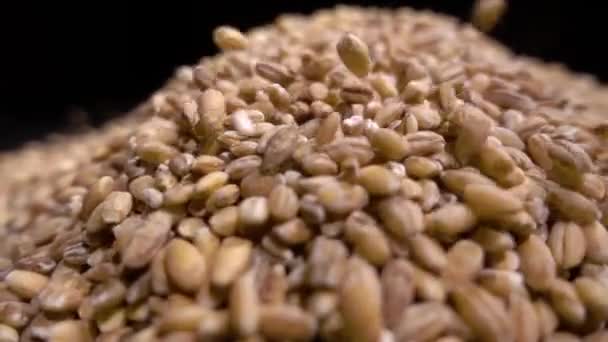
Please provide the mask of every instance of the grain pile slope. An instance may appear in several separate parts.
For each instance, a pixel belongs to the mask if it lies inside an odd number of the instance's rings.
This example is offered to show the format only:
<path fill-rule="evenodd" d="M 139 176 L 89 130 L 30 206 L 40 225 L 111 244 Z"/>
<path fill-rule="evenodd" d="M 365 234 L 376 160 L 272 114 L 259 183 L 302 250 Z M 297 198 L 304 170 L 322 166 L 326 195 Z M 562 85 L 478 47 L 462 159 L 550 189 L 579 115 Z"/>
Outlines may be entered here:
<path fill-rule="evenodd" d="M 594 81 L 553 66 L 515 56 L 469 26 L 438 15 L 404 9 L 393 11 L 341 7 L 308 17 L 288 16 L 245 34 L 227 26 L 216 29 L 212 37 L 223 52 L 177 72 L 174 78 L 130 115 L 91 134 L 60 138 L 0 156 L 0 336 L 3 341 L 213 341 L 462 341 L 607 341 L 608 305 L 608 203 L 606 197 L 608 154 L 606 142 L 608 91 Z"/>

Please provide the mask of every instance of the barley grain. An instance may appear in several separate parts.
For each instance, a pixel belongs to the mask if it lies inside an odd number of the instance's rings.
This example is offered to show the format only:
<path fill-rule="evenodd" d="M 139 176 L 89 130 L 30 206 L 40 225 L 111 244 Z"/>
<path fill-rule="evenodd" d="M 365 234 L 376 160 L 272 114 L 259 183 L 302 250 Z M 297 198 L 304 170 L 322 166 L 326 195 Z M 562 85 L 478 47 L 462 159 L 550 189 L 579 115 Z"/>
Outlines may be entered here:
<path fill-rule="evenodd" d="M 213 35 L 213 40 L 215 44 L 219 47 L 224 50 L 238 50 L 246 48 L 248 45 L 248 41 L 246 37 L 237 29 L 229 26 L 220 26 L 214 30 Z"/>
<path fill-rule="evenodd" d="M 359 77 L 363 77 L 367 75 L 371 69 L 372 63 L 369 54 L 368 46 L 358 37 L 354 34 L 348 33 L 343 35 L 337 45 L 337 51 L 342 61 L 351 72 Z"/>

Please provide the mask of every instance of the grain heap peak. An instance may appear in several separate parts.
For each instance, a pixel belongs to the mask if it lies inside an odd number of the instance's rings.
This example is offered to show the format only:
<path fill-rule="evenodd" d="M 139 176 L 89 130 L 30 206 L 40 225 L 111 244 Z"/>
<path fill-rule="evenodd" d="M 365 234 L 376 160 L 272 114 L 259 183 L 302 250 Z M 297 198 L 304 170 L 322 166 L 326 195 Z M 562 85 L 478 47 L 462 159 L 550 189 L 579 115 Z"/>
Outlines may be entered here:
<path fill-rule="evenodd" d="M 243 33 L 231 26 L 218 27 L 212 38 L 223 52 L 192 67 L 181 67 L 167 84 L 131 113 L 97 131 L 24 148 L 0 157 L 0 280 L 0 335 L 4 340 L 101 341 L 379 341 L 605 341 L 608 337 L 608 230 L 606 115 L 608 92 L 596 82 L 559 68 L 513 55 L 465 23 L 427 12 L 340 7 L 306 16 L 281 16 L 274 24 Z"/>

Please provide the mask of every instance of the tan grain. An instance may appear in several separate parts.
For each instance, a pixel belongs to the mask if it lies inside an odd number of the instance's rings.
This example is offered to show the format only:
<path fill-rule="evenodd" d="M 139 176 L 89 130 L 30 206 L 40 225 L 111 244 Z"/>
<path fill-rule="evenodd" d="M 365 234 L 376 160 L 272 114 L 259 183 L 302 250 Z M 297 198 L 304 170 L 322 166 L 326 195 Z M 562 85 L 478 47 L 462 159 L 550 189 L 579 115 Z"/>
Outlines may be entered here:
<path fill-rule="evenodd" d="M 360 77 L 366 76 L 372 68 L 372 62 L 369 55 L 369 51 L 367 46 L 357 35 L 350 33 L 345 33 L 337 44 L 337 51 L 342 61 L 349 70 L 354 74 Z"/>

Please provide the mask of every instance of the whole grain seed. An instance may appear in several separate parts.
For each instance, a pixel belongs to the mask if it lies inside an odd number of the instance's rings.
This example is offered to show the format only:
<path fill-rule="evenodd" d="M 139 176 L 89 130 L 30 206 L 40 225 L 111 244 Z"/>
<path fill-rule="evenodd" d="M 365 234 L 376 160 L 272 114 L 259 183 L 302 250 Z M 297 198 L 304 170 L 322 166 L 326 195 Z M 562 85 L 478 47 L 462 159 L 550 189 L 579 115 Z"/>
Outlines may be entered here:
<path fill-rule="evenodd" d="M 590 313 L 592 315 L 597 319 L 605 319 L 608 315 L 608 288 L 598 281 L 588 277 L 580 277 L 575 280 L 575 285 L 578 295 Z"/>
<path fill-rule="evenodd" d="M 241 336 L 249 336 L 253 334 L 257 331 L 260 312 L 257 290 L 255 286 L 255 278 L 254 273 L 250 271 L 241 276 L 235 283 L 231 290 L 230 297 L 230 320 L 234 331 Z"/>
<path fill-rule="evenodd" d="M 106 312 L 100 313 L 96 318 L 96 323 L 99 330 L 102 334 L 99 339 L 104 339 L 104 337 L 110 339 L 115 336 L 116 339 L 119 339 L 118 335 L 122 333 L 122 334 L 126 334 L 122 328 L 125 324 L 126 318 L 126 310 L 123 308 L 117 308 Z"/>
<path fill-rule="evenodd" d="M 286 296 L 289 286 L 285 268 L 281 265 L 274 265 L 266 271 L 265 275 L 262 279 L 258 281 L 258 293 L 260 301 L 267 304 L 277 304 L 284 303 L 286 299 Z"/>
<path fill-rule="evenodd" d="M 514 234 L 518 236 L 524 237 L 529 235 L 536 231 L 537 225 L 533 217 L 529 213 L 524 210 L 519 211 L 514 213 L 509 214 L 505 214 L 499 217 L 494 220 L 496 224 L 497 228 L 511 231 Z M 537 232 L 542 236 L 542 231 Z M 546 235 L 542 238 L 545 239 Z"/>
<path fill-rule="evenodd" d="M 540 338 L 540 325 L 536 310 L 532 302 L 523 296 L 513 294 L 509 299 L 509 312 L 514 323 L 513 328 L 515 332 L 515 341 L 538 341 Z"/>
<path fill-rule="evenodd" d="M 10 290 L 21 297 L 26 299 L 30 299 L 36 296 L 45 287 L 48 282 L 48 277 L 34 272 L 21 270 L 14 270 L 7 274 L 4 281 Z"/>
<path fill-rule="evenodd" d="M 251 155 L 249 156 L 245 156 L 234 160 L 227 164 L 225 168 L 225 172 L 229 175 L 230 179 L 239 180 L 243 178 L 249 174 L 258 170 L 261 164 L 262 166 L 262 161 L 260 157 L 256 155 Z"/>
<path fill-rule="evenodd" d="M 579 191 L 584 195 L 599 201 L 605 197 L 606 193 L 606 187 L 605 180 L 600 176 L 596 174 L 590 173 L 586 173 L 582 175 L 581 183 L 579 186 Z"/>
<path fill-rule="evenodd" d="M 316 132 L 316 140 L 319 145 L 324 145 L 333 141 L 340 127 L 341 117 L 339 113 L 333 112 L 325 117 L 321 122 Z"/>
<path fill-rule="evenodd" d="M 443 136 L 431 131 L 416 131 L 405 135 L 405 139 L 407 143 L 407 150 L 406 155 L 418 155 L 423 156 L 441 152 L 445 149 L 445 139 Z"/>
<path fill-rule="evenodd" d="M 469 169 L 461 169 L 459 170 L 448 170 L 442 173 L 440 178 L 444 186 L 454 193 L 460 196 L 464 196 L 465 188 L 469 185 L 474 184 L 478 184 L 492 186 L 496 184 L 490 179 L 478 172 L 473 171 Z"/>
<path fill-rule="evenodd" d="M 84 277 L 74 271 L 57 268 L 47 285 L 39 294 L 37 298 L 41 308 L 47 312 L 58 313 L 76 311 L 84 299 L 85 295 L 89 292 L 91 285 Z"/>
<path fill-rule="evenodd" d="M 215 156 L 207 155 L 201 155 L 194 160 L 192 164 L 192 172 L 194 173 L 206 175 L 207 174 L 216 171 L 220 171 L 225 167 L 225 162 L 221 159 Z"/>
<path fill-rule="evenodd" d="M 318 236 L 312 243 L 311 249 L 308 255 L 308 262 L 306 266 L 307 275 L 307 281 L 311 286 L 320 287 L 336 288 L 341 282 L 345 272 L 346 260 L 348 255 L 348 251 L 345 245 L 339 240 Z"/>
<path fill-rule="evenodd" d="M 428 212 L 433 209 L 440 204 L 441 199 L 442 201 L 440 190 L 436 182 L 428 179 L 424 179 L 420 181 L 422 189 L 422 197 L 420 203 L 421 208 L 424 212 Z"/>
<path fill-rule="evenodd" d="M 489 141 L 481 148 L 480 155 L 480 170 L 485 174 L 489 176 L 502 186 L 508 187 L 515 186 L 522 183 L 525 177 L 522 170 L 518 168 L 505 149 L 492 143 Z"/>
<path fill-rule="evenodd" d="M 292 188 L 286 185 L 276 185 L 269 194 L 268 203 L 269 210 L 272 218 L 279 221 L 283 221 L 296 217 L 299 207 L 298 195 Z"/>
<path fill-rule="evenodd" d="M 365 104 L 369 102 L 373 99 L 373 91 L 369 87 L 358 84 L 351 85 L 344 85 L 340 92 L 340 96 L 346 103 L 353 104 Z"/>
<path fill-rule="evenodd" d="M 145 224 L 145 220 L 138 216 L 131 216 L 124 220 L 121 224 L 117 225 L 112 228 L 113 235 L 116 240 L 116 247 L 119 252 L 124 253 L 130 242 L 136 229 Z"/>
<path fill-rule="evenodd" d="M 513 294 L 525 296 L 527 292 L 523 278 L 521 274 L 512 270 L 488 269 L 482 269 L 478 275 L 479 285 L 494 295 L 507 299 Z"/>
<path fill-rule="evenodd" d="M 549 304 L 542 300 L 538 300 L 534 302 L 534 306 L 537 316 L 539 324 L 540 332 L 540 336 L 544 338 L 548 338 L 556 330 L 559 323 L 558 318 L 556 314 L 551 308 Z"/>
<path fill-rule="evenodd" d="M 170 171 L 169 167 L 165 164 L 162 164 L 157 167 L 155 174 L 155 181 L 156 187 L 161 191 L 166 191 L 176 185 L 178 181 L 177 177 Z"/>
<path fill-rule="evenodd" d="M 424 157 L 412 156 L 405 159 L 404 163 L 408 176 L 419 179 L 432 178 L 436 177 L 442 170 L 441 164 L 431 159 Z"/>
<path fill-rule="evenodd" d="M 498 253 L 513 249 L 515 246 L 515 240 L 511 234 L 507 232 L 497 230 L 490 227 L 484 226 L 480 226 L 474 233 L 472 237 L 486 252 L 491 253 Z"/>
<path fill-rule="evenodd" d="M 446 255 L 446 262 L 443 271 L 443 276 L 448 279 L 461 280 L 474 279 L 484 266 L 484 251 L 478 244 L 470 240 L 460 240 L 449 249 Z"/>
<path fill-rule="evenodd" d="M 470 184 L 465 186 L 463 197 L 465 201 L 475 213 L 479 217 L 482 219 L 488 219 L 495 218 L 501 215 L 514 213 L 524 208 L 521 200 L 510 193 L 495 186 L 480 184 Z"/>
<path fill-rule="evenodd" d="M 496 256 L 492 259 L 493 267 L 497 269 L 508 270 L 519 270 L 521 265 L 521 259 L 518 253 L 512 250 L 508 250 Z"/>
<path fill-rule="evenodd" d="M 239 204 L 238 209 L 238 221 L 240 225 L 247 227 L 252 227 L 261 226 L 265 224 L 269 217 L 270 213 L 269 214 L 268 200 L 264 197 L 257 196 L 245 199 Z M 243 228 L 244 230 L 249 229 L 247 228 Z"/>
<path fill-rule="evenodd" d="M 386 168 L 376 165 L 372 165 L 360 169 L 358 181 L 371 195 L 390 195 L 395 193 L 399 190 L 400 184 L 399 178 L 392 172 Z"/>
<path fill-rule="evenodd" d="M 148 141 L 137 145 L 135 151 L 138 157 L 142 160 L 149 163 L 154 164 L 160 164 L 171 159 L 172 158 L 177 155 L 177 150 L 174 148 L 168 145 L 158 141 Z"/>
<path fill-rule="evenodd" d="M 376 224 L 372 218 L 370 223 L 362 222 L 355 222 L 361 219 L 352 216 L 362 215 L 366 215 L 360 212 L 354 212 L 349 217 L 346 222 L 344 234 L 345 239 L 353 244 L 355 253 L 367 260 L 371 265 L 382 265 L 387 262 L 391 255 L 389 241 L 385 234 Z"/>
<path fill-rule="evenodd" d="M 274 305 L 264 306 L 261 308 L 259 326 L 261 332 L 270 339 L 306 341 L 311 339 L 317 332 L 317 322 L 312 315 L 308 313 L 296 306 L 284 304 L 282 305 Z"/>
<path fill-rule="evenodd" d="M 146 222 L 134 232 L 122 255 L 125 266 L 132 268 L 140 268 L 147 265 L 166 241 L 167 237 L 172 225 L 172 218 L 169 213 L 162 211 L 157 211 L 148 215 Z"/>
<path fill-rule="evenodd" d="M 441 123 L 441 117 L 438 112 L 436 108 L 432 107 L 427 100 L 423 100 L 422 104 L 414 105 L 408 109 L 408 113 L 416 118 L 417 124 L 420 130 L 429 130 L 436 129 Z M 429 87 L 424 83 L 420 85 L 416 85 L 416 89 L 414 91 L 418 96 L 422 95 L 423 97 L 427 96 L 430 91 Z M 410 81 L 405 89 L 406 93 L 402 94 L 407 96 L 408 87 L 415 83 L 420 81 Z"/>
<path fill-rule="evenodd" d="M 423 195 L 423 189 L 419 183 L 409 178 L 402 178 L 400 186 L 399 194 L 404 197 L 411 200 L 420 200 Z"/>
<path fill-rule="evenodd" d="M 293 251 L 279 241 L 273 236 L 267 235 L 262 238 L 261 242 L 261 246 L 266 252 L 272 256 L 277 258 L 282 261 L 287 263 L 294 259 L 294 255 Z"/>
<path fill-rule="evenodd" d="M 192 184 L 179 184 L 167 190 L 163 195 L 163 204 L 167 206 L 177 206 L 185 204 L 191 199 L 193 195 L 196 187 Z"/>
<path fill-rule="evenodd" d="M 0 327 L 0 339 L 1 341 L 10 342 L 18 342 L 19 340 L 19 334 L 17 330 L 7 325 L 1 324 Z"/>
<path fill-rule="evenodd" d="M 597 206 L 592 200 L 585 197 L 581 194 L 577 192 L 557 187 L 552 187 L 549 189 L 549 195 L 548 200 L 550 205 L 554 206 L 558 212 L 566 218 L 583 224 L 588 224 L 598 219 L 599 213 Z"/>
<path fill-rule="evenodd" d="M 399 119 L 401 119 L 404 114 L 406 106 L 402 103 L 396 102 L 394 103 L 390 103 L 383 107 L 378 110 L 374 117 L 374 120 L 379 127 L 385 127 Z"/>
<path fill-rule="evenodd" d="M 129 192 L 137 199 L 141 201 L 145 200 L 144 191 L 146 189 L 155 187 L 155 181 L 153 177 L 149 175 L 143 175 L 138 177 L 131 181 L 129 185 Z"/>
<path fill-rule="evenodd" d="M 273 234 L 283 243 L 287 245 L 296 245 L 304 243 L 310 240 L 313 235 L 312 231 L 302 219 L 296 218 L 291 220 L 290 220 L 273 227 L 272 230 Z"/>
<path fill-rule="evenodd" d="M 446 252 L 444 251 L 442 246 L 434 239 L 424 234 L 417 234 L 408 238 L 407 241 L 412 258 L 419 264 L 429 270 L 438 273 L 446 266 L 447 262 Z"/>
<path fill-rule="evenodd" d="M 370 134 L 370 142 L 373 148 L 384 157 L 390 160 L 401 160 L 408 154 L 408 141 L 401 135 L 394 131 L 387 128 L 380 128 Z"/>
<path fill-rule="evenodd" d="M 80 217 L 84 219 L 88 217 L 95 208 L 109 195 L 112 190 L 114 186 L 114 178 L 107 176 L 102 177 L 93 184 L 90 189 L 84 197 L 82 207 L 80 213 Z"/>
<path fill-rule="evenodd" d="M 277 83 L 286 86 L 294 80 L 294 75 L 284 66 L 279 64 L 273 63 L 263 62 L 259 62 L 255 64 L 255 70 L 258 75 L 272 82 L 273 83 Z"/>
<path fill-rule="evenodd" d="M 188 153 L 184 153 L 179 155 L 170 160 L 168 165 L 171 172 L 177 176 L 181 177 L 185 176 L 190 173 L 192 166 L 194 162 L 194 156 Z"/>
<path fill-rule="evenodd" d="M 365 341 L 377 341 L 381 334 L 383 325 L 381 284 L 377 272 L 366 262 L 357 258 L 352 258 L 348 263 L 345 277 L 339 293 L 339 310 L 342 316 L 344 325 L 343 332 L 347 339 L 352 341 L 356 340 Z M 367 308 L 363 311 L 359 308 Z"/>
<path fill-rule="evenodd" d="M 582 228 L 575 223 L 571 222 L 557 222 L 551 229 L 547 242 L 547 243 L 559 268 L 567 269 L 575 267 L 581 263 L 585 255 L 586 247 L 586 241 Z"/>
<path fill-rule="evenodd" d="M 551 300 L 551 304 L 554 310 L 564 323 L 572 325 L 579 325 L 583 323 L 587 315 L 585 307 L 578 294 L 574 285 L 567 281 L 560 279 L 554 279 L 549 285 L 548 290 Z"/>
<path fill-rule="evenodd" d="M 164 332 L 185 331 L 195 331 L 198 327 L 199 322 L 204 319 L 206 315 L 205 309 L 199 306 L 192 304 L 186 304 L 188 305 L 171 306 L 164 314 L 160 322 L 160 330 Z"/>
<path fill-rule="evenodd" d="M 49 337 L 49 341 L 56 342 L 78 341 L 89 342 L 93 341 L 93 336 L 92 338 L 90 330 L 85 321 L 71 320 L 65 320 L 54 324 L 50 330 Z"/>
<path fill-rule="evenodd" d="M 447 295 L 447 291 L 446 286 L 440 278 L 436 277 L 432 274 L 418 267 L 412 266 L 413 271 L 416 297 L 424 301 L 437 301 L 442 302 L 446 300 Z"/>
<path fill-rule="evenodd" d="M 238 110 L 230 115 L 232 125 L 236 131 L 240 134 L 245 136 L 249 136 L 254 135 L 255 131 L 255 127 L 248 114 L 245 110 Z"/>
<path fill-rule="evenodd" d="M 121 282 L 116 279 L 112 279 L 108 281 L 98 285 L 95 287 L 88 298 L 84 300 L 78 311 L 81 317 L 89 319 L 95 316 L 98 317 L 103 314 L 108 313 L 120 305 L 124 301 L 127 289 L 125 287 Z"/>
<path fill-rule="evenodd" d="M 608 261 L 608 251 L 605 249 L 608 245 L 608 230 L 600 222 L 596 221 L 583 227 L 582 230 L 585 237 L 586 252 L 585 257 L 588 261 L 604 264 Z"/>
<path fill-rule="evenodd" d="M 25 327 L 29 322 L 34 315 L 33 307 L 29 304 L 16 301 L 5 301 L 0 304 L 0 323 L 9 326 L 16 329 L 21 329 Z"/>
<path fill-rule="evenodd" d="M 380 202 L 377 207 L 380 219 L 388 231 L 396 237 L 400 239 L 404 239 L 411 235 L 418 233 L 424 230 L 424 220 L 421 208 L 413 202 L 404 198 L 397 196 L 388 198 Z"/>
<path fill-rule="evenodd" d="M 336 46 L 340 58 L 347 68 L 354 74 L 359 77 L 364 77 L 369 73 L 372 67 L 372 62 L 369 53 L 368 47 L 357 35 L 350 33 L 345 33 Z"/>
<path fill-rule="evenodd" d="M 453 238 L 453 237 L 466 232 L 474 228 L 477 222 L 477 218 L 471 209 L 466 205 L 458 203 L 448 204 L 425 215 L 425 225 L 427 230 L 432 232 L 440 238 Z M 476 232 L 480 232 L 479 228 Z"/>
<path fill-rule="evenodd" d="M 296 142 L 298 135 L 297 129 L 291 125 L 280 129 L 273 134 L 268 143 L 264 152 L 264 156 L 261 165 L 263 172 L 274 172 L 286 161 L 290 158 L 292 153 L 296 147 Z"/>
<path fill-rule="evenodd" d="M 215 44 L 223 50 L 238 50 L 246 48 L 248 45 L 248 41 L 247 37 L 242 34 L 239 30 L 233 27 L 227 26 L 220 26 L 213 31 L 213 40 Z"/>
<path fill-rule="evenodd" d="M 355 137 L 345 137 L 334 140 L 331 144 L 325 145 L 323 149 L 332 159 L 339 163 L 341 163 L 353 158 L 356 159 L 360 166 L 368 163 L 374 156 L 373 150 L 369 140 L 365 137 L 357 136 Z"/>
<path fill-rule="evenodd" d="M 230 330 L 230 326 L 229 313 L 225 310 L 216 310 L 207 312 L 201 321 L 200 319 L 197 334 L 201 340 L 206 340 L 223 339 L 228 335 Z"/>
<path fill-rule="evenodd" d="M 473 22 L 477 28 L 485 32 L 492 30 L 498 22 L 505 11 L 507 7 L 507 2 L 504 0 L 479 0 L 475 2 L 475 6 L 473 10 Z"/>
<path fill-rule="evenodd" d="M 455 288 L 452 294 L 456 309 L 465 321 L 472 329 L 476 337 L 488 341 L 509 341 L 513 339 L 513 324 L 505 307 L 502 301 L 483 289 L 472 285 L 466 284 Z"/>
<path fill-rule="evenodd" d="M 221 187 L 216 190 L 208 197 L 206 202 L 205 207 L 208 212 L 214 212 L 220 209 L 234 204 L 237 202 L 240 195 L 240 191 L 238 186 L 234 184 L 229 184 Z"/>
<path fill-rule="evenodd" d="M 199 229 L 193 239 L 193 243 L 199 251 L 203 256 L 205 260 L 208 265 L 213 265 L 215 254 L 220 246 L 220 240 L 210 229 L 206 228 Z"/>
<path fill-rule="evenodd" d="M 393 328 L 397 327 L 403 316 L 405 309 L 413 302 L 415 292 L 414 275 L 414 271 L 406 261 L 400 259 L 396 259 L 389 262 L 383 267 L 380 280 L 382 286 L 383 302 L 382 306 L 383 310 L 383 316 L 388 327 Z"/>
<path fill-rule="evenodd" d="M 536 235 L 531 235 L 518 247 L 518 251 L 521 262 L 521 270 L 525 277 L 527 285 L 536 290 L 543 290 L 550 287 L 556 276 L 556 265 L 550 250 L 548 246 Z"/>
<path fill-rule="evenodd" d="M 240 192 L 242 197 L 245 198 L 255 196 L 269 196 L 274 186 L 281 182 L 281 178 L 273 176 L 268 175 L 264 175 L 254 172 L 248 175 L 241 180 L 240 187 Z"/>
<path fill-rule="evenodd" d="M 328 97 L 329 90 L 326 84 L 324 83 L 318 82 L 315 82 L 311 83 L 308 90 L 310 95 L 312 99 L 317 100 L 323 100 Z"/>
<path fill-rule="evenodd" d="M 365 207 L 369 201 L 369 196 L 366 190 L 362 186 L 349 184 L 344 182 L 330 182 L 317 191 L 317 196 L 320 204 L 329 212 L 339 215 L 348 213 Z"/>
<path fill-rule="evenodd" d="M 158 190 L 154 188 L 146 188 L 148 189 L 144 189 L 142 194 L 143 196 L 143 201 L 146 205 L 152 209 L 157 209 L 161 207 L 164 201 L 164 198 L 163 193 Z"/>
<path fill-rule="evenodd" d="M 173 284 L 181 290 L 187 293 L 192 293 L 198 290 L 205 280 L 207 267 L 203 255 L 199 252 L 195 246 L 184 240 L 180 239 L 174 239 L 166 246 L 165 259 L 165 265 L 168 278 Z"/>
<path fill-rule="evenodd" d="M 209 224 L 212 231 L 216 234 L 220 236 L 230 236 L 234 235 L 238 226 L 239 222 L 239 209 L 235 206 L 230 206 L 221 209 L 215 212 L 209 219 Z"/>
<path fill-rule="evenodd" d="M 330 222 L 322 224 L 320 228 L 321 233 L 325 236 L 330 238 L 334 238 L 339 236 L 343 231 L 344 229 L 344 225 L 343 221 L 333 221 L 335 222 Z"/>
<path fill-rule="evenodd" d="M 312 115 L 318 118 L 326 118 L 333 113 L 337 113 L 332 110 L 334 110 L 332 106 L 322 101 L 317 100 L 317 101 L 312 102 L 310 106 L 310 111 Z M 335 117 L 334 119 L 328 122 L 328 124 L 331 128 L 332 125 L 331 122 L 336 122 L 336 121 Z M 337 117 L 338 121 L 341 118 Z"/>
<path fill-rule="evenodd" d="M 238 278 L 248 265 L 251 257 L 252 249 L 252 245 L 250 241 L 235 237 L 229 237 L 222 241 L 215 255 L 211 275 L 211 281 L 213 285 L 220 287 L 226 287 L 230 285 Z"/>
<path fill-rule="evenodd" d="M 312 153 L 303 157 L 301 161 L 301 165 L 303 170 L 307 173 L 314 176 L 321 175 L 334 175 L 338 173 L 338 165 L 324 153 Z"/>
<path fill-rule="evenodd" d="M 425 99 L 430 93 L 432 89 L 432 80 L 428 77 L 420 79 L 414 80 L 409 81 L 405 86 L 400 96 L 405 100 L 411 102 L 418 102 Z M 440 116 L 436 113 L 434 113 L 429 116 L 424 117 L 423 113 L 420 117 L 424 120 L 423 126 L 428 129 L 435 127 L 439 124 Z"/>
<path fill-rule="evenodd" d="M 317 317 L 319 319 L 324 319 L 330 316 L 336 309 L 338 304 L 338 300 L 337 296 L 334 292 L 330 291 L 324 291 L 320 290 L 312 294 L 308 300 L 307 305 L 307 310 Z"/>
<path fill-rule="evenodd" d="M 85 225 L 86 230 L 92 233 L 96 233 L 101 231 L 107 226 L 104 222 L 101 214 L 104 208 L 103 202 L 97 206 L 93 211 L 86 222 Z M 42 238 L 43 242 L 46 238 Z"/>
<path fill-rule="evenodd" d="M 394 329 L 395 338 L 400 341 L 414 340 L 419 341 L 425 341 L 434 340 L 441 335 L 447 330 L 449 322 L 449 309 L 440 303 L 434 302 L 414 304 L 407 307 L 402 317 L 400 325 Z"/>
<path fill-rule="evenodd" d="M 304 221 L 309 224 L 314 225 L 319 225 L 323 224 L 326 220 L 327 214 L 323 206 L 318 203 L 318 199 L 312 195 L 306 195 L 302 197 L 299 206 L 299 213 Z"/>

